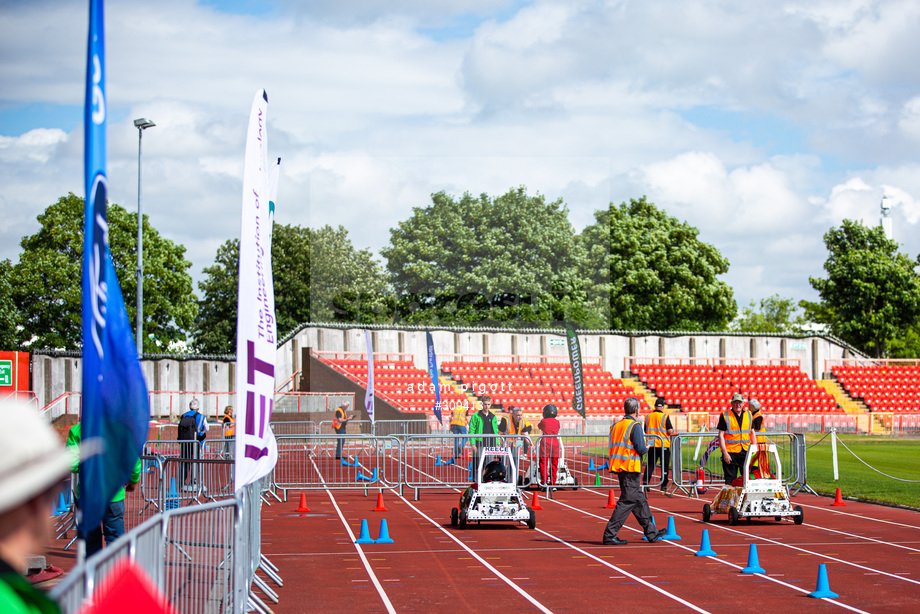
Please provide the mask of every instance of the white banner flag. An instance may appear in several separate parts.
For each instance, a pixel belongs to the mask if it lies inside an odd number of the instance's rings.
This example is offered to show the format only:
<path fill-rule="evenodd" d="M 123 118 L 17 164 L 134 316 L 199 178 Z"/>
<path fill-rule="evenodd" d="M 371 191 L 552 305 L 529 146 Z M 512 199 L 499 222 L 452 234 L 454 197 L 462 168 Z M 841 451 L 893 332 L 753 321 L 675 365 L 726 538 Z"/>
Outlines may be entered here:
<path fill-rule="evenodd" d="M 371 334 L 369 330 L 365 329 L 366 347 L 368 363 L 368 375 L 365 399 L 365 407 L 370 421 L 374 424 L 374 376 L 373 353 L 372 347 Z"/>
<path fill-rule="evenodd" d="M 271 472 L 277 461 L 277 444 L 269 424 L 272 410 L 275 383 L 274 376 L 277 337 L 275 316 L 271 254 L 272 223 L 274 218 L 274 199 L 277 186 L 278 163 L 268 165 L 266 117 L 268 99 L 264 90 L 258 90 L 253 103 L 247 134 L 243 182 L 239 266 L 236 379 L 237 387 L 236 402 L 235 491 Z"/>

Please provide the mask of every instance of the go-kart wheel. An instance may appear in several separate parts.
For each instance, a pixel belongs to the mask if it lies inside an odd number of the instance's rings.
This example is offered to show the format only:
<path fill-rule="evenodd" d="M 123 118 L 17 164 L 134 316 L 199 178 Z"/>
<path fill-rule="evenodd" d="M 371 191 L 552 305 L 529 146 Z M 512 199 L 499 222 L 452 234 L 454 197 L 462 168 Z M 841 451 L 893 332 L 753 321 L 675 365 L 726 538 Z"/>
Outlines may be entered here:
<path fill-rule="evenodd" d="M 452 508 L 450 518 L 452 528 L 457 526 L 459 521 L 459 514 L 457 508 Z"/>
<path fill-rule="evenodd" d="M 458 517 L 459 527 L 464 530 L 467 526 L 467 513 L 464 511 L 459 511 Z"/>
<path fill-rule="evenodd" d="M 733 526 L 738 524 L 739 519 L 739 515 L 738 510 L 734 507 L 730 507 L 729 512 L 729 524 Z"/>
<path fill-rule="evenodd" d="M 710 504 L 706 503 L 703 507 L 702 514 L 702 519 L 704 523 L 708 523 L 711 518 L 711 508 Z"/>
<path fill-rule="evenodd" d="M 793 510 L 797 512 L 797 514 L 794 518 L 794 523 L 797 525 L 801 525 L 804 520 L 804 514 L 802 506 L 795 506 Z"/>
<path fill-rule="evenodd" d="M 782 517 L 780 516 L 775 516 L 775 521 L 780 522 L 782 521 Z"/>
<path fill-rule="evenodd" d="M 529 518 L 527 522 L 527 526 L 529 530 L 534 530 L 536 526 L 536 514 L 533 509 L 529 509 Z"/>
<path fill-rule="evenodd" d="M 573 478 L 574 482 L 574 485 L 573 490 L 577 491 L 579 487 L 579 483 L 577 478 Z"/>

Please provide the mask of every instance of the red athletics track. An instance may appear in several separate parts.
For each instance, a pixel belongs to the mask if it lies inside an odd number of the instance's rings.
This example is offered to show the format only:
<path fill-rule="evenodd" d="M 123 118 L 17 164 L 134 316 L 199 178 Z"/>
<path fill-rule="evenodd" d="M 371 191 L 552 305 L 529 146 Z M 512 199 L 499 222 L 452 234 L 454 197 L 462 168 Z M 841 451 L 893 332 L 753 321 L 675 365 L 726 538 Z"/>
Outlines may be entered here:
<path fill-rule="evenodd" d="M 600 537 L 611 510 L 604 509 L 609 489 L 591 487 L 557 492 L 551 502 L 541 498 L 536 531 L 508 523 L 474 525 L 464 530 L 450 527 L 449 514 L 459 494 L 451 489 L 423 491 L 419 502 L 385 490 L 386 513 L 373 512 L 378 491 L 306 491 L 309 514 L 296 514 L 300 492 L 292 492 L 290 501 L 263 508 L 263 551 L 279 568 L 285 584 L 279 591 L 281 603 L 272 607 L 276 613 L 325 612 L 607 611 L 624 602 L 634 611 L 678 610 L 752 612 L 792 607 L 800 611 L 920 612 L 920 512 L 851 502 L 845 507 L 831 507 L 829 498 L 800 495 L 793 500 L 805 509 L 804 525 L 768 520 L 729 526 L 725 516 L 716 516 L 710 524 L 701 523 L 701 504 L 715 493 L 712 488 L 703 500 L 652 493 L 649 500 L 660 527 L 673 515 L 680 541 L 645 544 L 633 518 L 619 534 L 631 542 L 625 546 L 601 546 Z M 363 518 L 368 520 L 371 538 L 377 538 L 381 518 L 385 518 L 394 544 L 354 545 Z M 820 563 L 826 564 L 830 587 L 840 598 L 819 600 L 807 597 L 815 588 Z M 753 542 L 765 575 L 741 574 Z M 697 557 L 703 528 L 707 529 L 717 557 Z M 578 480 L 593 484 L 593 474 L 584 474 Z"/>

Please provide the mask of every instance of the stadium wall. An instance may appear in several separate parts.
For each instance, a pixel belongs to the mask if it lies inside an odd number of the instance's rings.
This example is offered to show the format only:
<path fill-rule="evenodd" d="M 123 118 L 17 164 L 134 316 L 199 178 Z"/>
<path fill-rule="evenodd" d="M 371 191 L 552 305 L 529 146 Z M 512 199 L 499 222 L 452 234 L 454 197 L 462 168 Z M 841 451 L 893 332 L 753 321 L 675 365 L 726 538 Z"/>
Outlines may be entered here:
<path fill-rule="evenodd" d="M 676 362 L 693 358 L 737 363 L 743 360 L 795 359 L 810 378 L 821 379 L 826 360 L 849 358 L 863 355 L 847 344 L 829 335 L 755 335 L 732 333 L 694 333 L 643 331 L 579 331 L 582 355 L 617 376 L 621 376 L 628 357 Z M 542 356 L 549 360 L 567 362 L 563 329 L 514 329 L 441 327 L 430 329 L 439 363 L 449 360 L 537 360 Z M 143 359 L 142 366 L 150 389 L 162 391 L 234 392 L 235 356 L 193 356 L 155 355 Z M 276 385 L 283 390 L 300 390 L 300 382 L 293 376 L 301 369 L 303 349 L 357 356 L 365 353 L 364 327 L 332 324 L 305 324 L 282 340 L 276 351 Z M 42 350 L 32 353 L 31 385 L 41 409 L 67 392 L 80 391 L 82 358 L 80 353 Z M 387 354 L 390 359 L 410 360 L 420 369 L 427 370 L 426 328 L 367 326 L 371 332 L 375 354 Z"/>

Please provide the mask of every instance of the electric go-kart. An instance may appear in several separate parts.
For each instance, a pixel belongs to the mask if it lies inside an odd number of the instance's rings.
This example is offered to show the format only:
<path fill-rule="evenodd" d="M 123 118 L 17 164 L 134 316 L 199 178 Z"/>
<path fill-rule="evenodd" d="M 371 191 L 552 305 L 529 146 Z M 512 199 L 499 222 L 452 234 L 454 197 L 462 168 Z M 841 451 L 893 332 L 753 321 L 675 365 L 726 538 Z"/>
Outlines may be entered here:
<path fill-rule="evenodd" d="M 476 482 L 467 488 L 460 497 L 459 507 L 451 508 L 451 526 L 466 528 L 467 523 L 489 521 L 513 521 L 526 522 L 528 529 L 536 528 L 536 516 L 535 511 L 527 507 L 526 501 L 515 483 L 517 472 L 517 465 L 510 449 L 502 447 L 486 447 L 481 450 Z"/>
<path fill-rule="evenodd" d="M 539 461 L 536 454 L 536 446 L 530 445 L 529 464 L 523 473 L 518 479 L 518 485 L 526 489 L 537 489 L 541 487 L 540 480 L 539 465 Z M 565 457 L 565 446 L 563 441 L 559 439 L 559 447 L 560 451 L 558 463 L 556 470 L 556 478 L 555 483 L 551 486 L 570 488 L 577 490 L 579 486 L 578 480 L 571 472 L 568 468 Z"/>
<path fill-rule="evenodd" d="M 709 522 L 713 514 L 728 514 L 729 524 L 736 525 L 741 518 L 774 517 L 777 522 L 790 516 L 796 525 L 802 524 L 804 519 L 802 506 L 792 506 L 788 491 L 782 480 L 782 466 L 774 443 L 759 445 L 759 451 L 753 447 L 747 456 L 742 477 L 735 482 L 742 481 L 741 485 L 723 486 L 711 504 L 704 504 L 702 514 L 703 522 Z M 755 473 L 761 477 L 751 477 L 750 465 L 754 458 L 759 458 L 759 465 Z M 772 463 L 774 470 L 769 470 Z"/>

